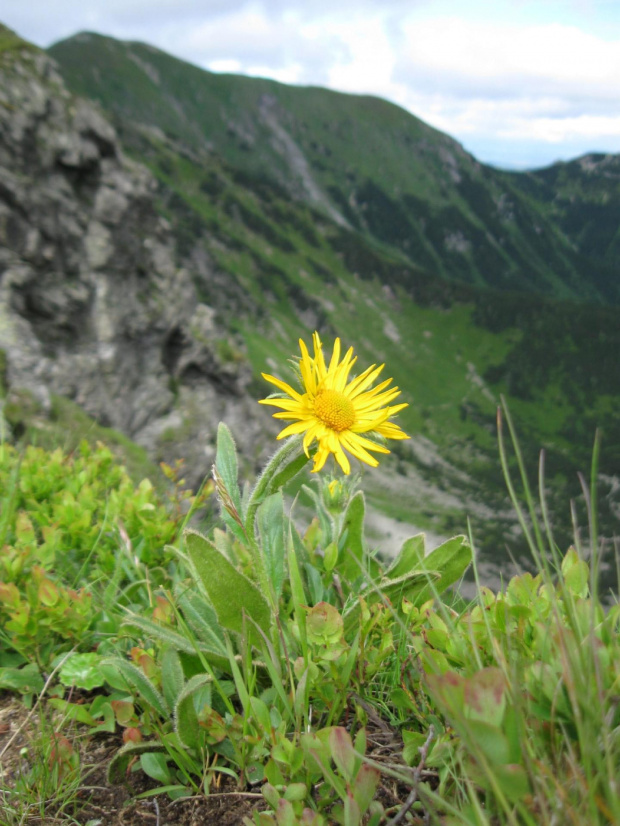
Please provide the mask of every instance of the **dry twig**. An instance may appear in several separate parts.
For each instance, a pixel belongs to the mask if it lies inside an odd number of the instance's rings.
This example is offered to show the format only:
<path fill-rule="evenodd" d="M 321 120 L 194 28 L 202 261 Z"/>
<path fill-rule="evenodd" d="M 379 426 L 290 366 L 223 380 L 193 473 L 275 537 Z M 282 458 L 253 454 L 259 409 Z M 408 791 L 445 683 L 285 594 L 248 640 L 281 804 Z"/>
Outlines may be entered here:
<path fill-rule="evenodd" d="M 430 725 L 427 738 L 424 744 L 419 748 L 420 760 L 413 773 L 413 787 L 405 802 L 399 812 L 388 822 L 387 826 L 396 826 L 403 821 L 408 811 L 418 798 L 418 789 L 430 745 L 435 735 L 434 726 Z"/>

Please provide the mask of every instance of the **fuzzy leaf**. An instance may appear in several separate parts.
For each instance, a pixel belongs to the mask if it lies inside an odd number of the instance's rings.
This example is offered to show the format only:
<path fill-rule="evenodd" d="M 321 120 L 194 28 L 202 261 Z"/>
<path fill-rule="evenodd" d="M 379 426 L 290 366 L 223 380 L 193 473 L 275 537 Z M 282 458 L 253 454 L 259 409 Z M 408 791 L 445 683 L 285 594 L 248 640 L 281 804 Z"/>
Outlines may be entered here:
<path fill-rule="evenodd" d="M 186 589 L 178 592 L 178 604 L 188 624 L 196 634 L 199 640 L 207 646 L 211 651 L 218 652 L 223 656 L 227 655 L 222 628 L 218 623 L 217 616 L 213 608 L 197 590 L 190 590 Z"/>
<path fill-rule="evenodd" d="M 243 574 L 236 570 L 226 557 L 206 538 L 193 530 L 186 530 L 184 534 L 188 555 L 216 613 L 221 627 L 241 633 L 244 627 L 243 616 L 244 612 L 268 635 L 270 627 L 271 612 L 267 601 L 257 586 Z M 248 627 L 248 632 L 255 640 L 258 636 L 254 630 Z"/>
<path fill-rule="evenodd" d="M 146 703 L 156 710 L 159 715 L 166 720 L 169 716 L 165 701 L 163 697 L 150 680 L 146 677 L 142 671 L 130 662 L 117 658 L 109 658 L 103 663 L 116 668 L 129 685 L 135 689 L 141 701 Z"/>
<path fill-rule="evenodd" d="M 282 493 L 278 491 L 264 500 L 259 507 L 257 513 L 257 519 L 265 563 L 268 575 L 277 596 L 281 595 L 285 568 L 284 564 L 285 542 L 285 537 L 287 533 L 288 521 L 285 516 Z"/>
<path fill-rule="evenodd" d="M 218 427 L 217 436 L 215 467 L 219 477 L 224 486 L 232 504 L 242 519 L 241 500 L 238 482 L 238 466 L 236 448 L 234 440 L 230 430 L 225 423 L 220 422 Z"/>
<path fill-rule="evenodd" d="M 277 473 L 271 481 L 269 487 L 269 491 L 278 491 L 303 469 L 310 459 L 303 452 Z"/>
<path fill-rule="evenodd" d="M 418 605 L 422 604 L 430 598 L 436 592 L 440 594 L 452 584 L 460 579 L 471 562 L 472 552 L 468 541 L 465 536 L 460 535 L 452 538 L 441 544 L 423 559 L 418 566 L 418 570 L 426 570 L 434 581 L 432 587 L 428 585 L 418 593 L 413 601 Z M 435 578 L 438 572 L 439 578 Z"/>
<path fill-rule="evenodd" d="M 199 674 L 191 678 L 186 684 L 178 696 L 175 708 L 175 729 L 183 745 L 189 748 L 200 748 L 203 740 L 203 736 L 199 724 L 198 715 L 195 704 L 195 695 L 211 681 L 209 675 Z"/>
<path fill-rule="evenodd" d="M 168 645 L 164 650 L 161 660 L 161 668 L 162 688 L 164 697 L 169 709 L 174 709 L 176 703 L 179 695 L 183 688 L 185 681 L 181 662 L 178 651 Z"/>
<path fill-rule="evenodd" d="M 220 668 L 227 669 L 228 660 L 224 646 L 211 646 L 198 640 L 191 640 L 181 634 L 150 619 L 136 614 L 130 614 L 123 622 L 123 626 L 136 627 L 150 634 L 156 639 L 168 644 L 180 651 L 190 654 L 195 654 L 197 649 L 205 654 L 212 664 Z M 119 686 L 109 680 L 106 674 L 106 678 L 115 689 Z"/>
<path fill-rule="evenodd" d="M 363 530 L 365 510 L 365 502 L 363 492 L 359 490 L 350 500 L 344 517 L 341 538 L 346 534 L 343 553 L 337 572 L 350 581 L 356 580 L 364 571 L 364 543 Z"/>
<path fill-rule="evenodd" d="M 410 571 L 418 567 L 425 557 L 425 544 L 426 538 L 424 532 L 405 540 L 398 554 L 391 565 L 386 572 L 386 576 L 390 578 L 396 578 L 406 574 Z"/>

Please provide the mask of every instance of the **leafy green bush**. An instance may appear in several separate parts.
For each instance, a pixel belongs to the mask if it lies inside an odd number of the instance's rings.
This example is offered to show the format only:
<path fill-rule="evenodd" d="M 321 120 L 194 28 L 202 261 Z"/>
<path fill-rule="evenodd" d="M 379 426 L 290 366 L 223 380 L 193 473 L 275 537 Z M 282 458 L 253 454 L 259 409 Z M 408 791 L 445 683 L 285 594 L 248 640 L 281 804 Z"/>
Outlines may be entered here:
<path fill-rule="evenodd" d="M 23 452 L 8 444 L 0 444 L 0 488 L 4 491 L 0 514 L 0 618 L 4 630 L 0 637 L 0 666 L 14 661 L 10 651 L 46 667 L 57 654 L 74 646 L 83 648 L 94 645 L 93 631 L 110 634 L 118 629 L 118 604 L 149 604 L 150 594 L 144 582 L 156 585 L 175 575 L 177 564 L 167 545 L 174 539 L 194 499 L 184 492 L 179 481 L 166 502 L 157 494 L 151 482 L 145 479 L 136 487 L 109 449 L 99 442 L 95 447 L 83 441 L 73 454 L 28 446 Z M 175 481 L 177 471 L 166 467 L 167 474 Z"/>

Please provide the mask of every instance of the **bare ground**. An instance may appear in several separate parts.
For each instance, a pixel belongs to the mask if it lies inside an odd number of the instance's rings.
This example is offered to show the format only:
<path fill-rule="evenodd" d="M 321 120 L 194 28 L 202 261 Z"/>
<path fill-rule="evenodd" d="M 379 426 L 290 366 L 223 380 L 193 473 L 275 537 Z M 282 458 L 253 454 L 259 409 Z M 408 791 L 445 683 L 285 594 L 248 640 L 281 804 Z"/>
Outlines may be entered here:
<path fill-rule="evenodd" d="M 209 795 L 172 801 L 165 794 L 138 800 L 137 796 L 158 785 L 139 770 L 128 772 L 124 785 L 110 785 L 107 779 L 108 764 L 122 744 L 121 733 L 92 735 L 85 726 L 62 731 L 79 754 L 81 770 L 80 782 L 64 801 L 50 793 L 47 800 L 39 803 L 37 795 L 16 794 L 15 787 L 17 779 L 33 769 L 33 756 L 41 744 L 42 728 L 38 713 L 31 713 L 11 694 L 0 695 L 0 826 L 56 826 L 60 824 L 81 824 L 91 826 L 242 826 L 244 815 L 253 821 L 253 812 L 268 809 L 260 792 L 260 787 L 239 791 L 231 777 L 220 775 Z M 397 732 L 378 719 L 370 720 L 367 728 L 370 756 L 377 761 L 401 763 L 402 742 Z M 411 789 L 384 776 L 377 796 L 392 817 L 401 809 Z M 409 812 L 402 822 L 412 824 L 428 822 Z M 425 771 L 426 779 L 434 783 L 434 773 Z"/>

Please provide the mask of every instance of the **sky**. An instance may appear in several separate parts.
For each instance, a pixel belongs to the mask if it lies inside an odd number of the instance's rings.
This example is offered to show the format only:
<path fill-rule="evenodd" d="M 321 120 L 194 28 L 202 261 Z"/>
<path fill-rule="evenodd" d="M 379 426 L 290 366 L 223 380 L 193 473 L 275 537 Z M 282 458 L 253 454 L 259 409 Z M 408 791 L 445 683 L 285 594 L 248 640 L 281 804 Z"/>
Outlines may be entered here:
<path fill-rule="evenodd" d="M 502 168 L 521 169 L 541 167 L 590 152 L 620 152 L 620 0 L 261 0 L 1 0 L 0 20 L 25 38 L 43 47 L 83 30 L 145 42 L 211 71 L 262 76 L 297 85 L 318 85 L 345 92 L 378 95 L 402 106 L 424 121 L 454 137 L 479 160 Z"/>

